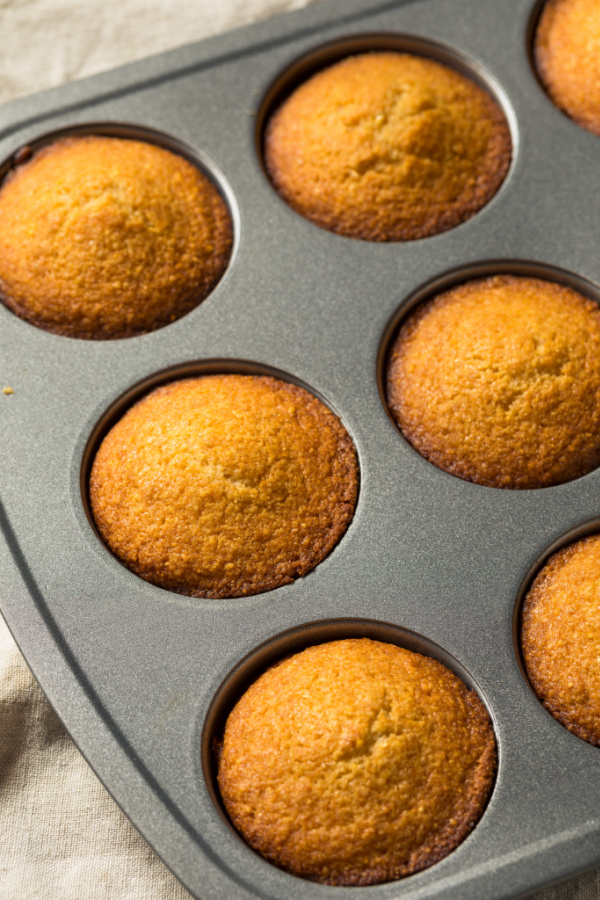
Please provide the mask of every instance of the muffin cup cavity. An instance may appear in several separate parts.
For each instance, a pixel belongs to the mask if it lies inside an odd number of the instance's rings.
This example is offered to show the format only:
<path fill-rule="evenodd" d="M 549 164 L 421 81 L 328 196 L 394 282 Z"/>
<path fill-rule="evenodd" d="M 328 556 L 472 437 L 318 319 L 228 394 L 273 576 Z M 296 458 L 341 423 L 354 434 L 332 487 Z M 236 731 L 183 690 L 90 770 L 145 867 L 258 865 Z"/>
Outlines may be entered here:
<path fill-rule="evenodd" d="M 204 154 L 166 134 L 124 123 L 89 123 L 53 131 L 18 149 L 0 167 L 0 205 L 3 212 L 3 227 L 0 231 L 0 299 L 11 312 L 33 325 L 56 335 L 87 340 L 110 340 L 139 336 L 164 327 L 189 313 L 213 292 L 230 267 L 238 239 L 239 217 L 234 196 L 224 176 Z"/>
<path fill-rule="evenodd" d="M 405 53 L 432 60 L 447 66 L 474 82 L 494 99 L 504 114 L 510 127 L 513 146 L 513 159 L 517 142 L 517 126 L 516 117 L 506 93 L 498 81 L 477 62 L 455 48 L 413 35 L 379 32 L 370 34 L 354 35 L 326 43 L 301 56 L 280 72 L 266 91 L 262 99 L 256 116 L 255 147 L 265 175 L 269 178 L 264 159 L 264 144 L 265 130 L 273 113 L 296 89 L 313 75 L 350 56 L 374 52 L 386 52 Z"/>
<path fill-rule="evenodd" d="M 556 108 L 580 127 L 600 137 L 600 90 L 598 86 L 598 52 L 600 48 L 600 12 L 596 0 L 540 0 L 534 7 L 530 17 L 527 38 L 527 48 L 532 71 L 542 90 Z"/>
<path fill-rule="evenodd" d="M 352 520 L 358 499 L 359 471 L 356 448 L 343 422 L 321 398 L 296 380 L 269 367 L 243 361 L 211 360 L 172 367 L 137 384 L 115 401 L 94 428 L 84 451 L 80 473 L 80 488 L 85 512 L 94 532 L 120 563 L 143 579 L 171 592 L 199 598 L 226 599 L 255 595 L 288 584 L 312 570 L 337 546 Z M 138 535 L 145 521 L 148 531 L 138 549 Z"/>
<path fill-rule="evenodd" d="M 563 320 L 569 303 L 577 313 L 577 327 L 598 338 L 597 308 L 600 304 L 600 292 L 597 287 L 576 274 L 533 261 L 500 260 L 470 264 L 450 271 L 419 288 L 402 303 L 383 334 L 378 355 L 377 376 L 381 401 L 390 418 L 407 442 L 425 458 L 447 473 L 486 487 L 521 490 L 556 486 L 583 476 L 597 468 L 597 450 L 591 438 L 572 449 L 566 435 L 549 435 L 544 446 L 537 438 L 535 448 L 547 447 L 548 471 L 536 474 L 533 457 L 511 469 L 505 465 L 506 453 L 495 450 L 484 453 L 483 434 L 475 429 L 476 443 L 464 446 L 451 414 L 440 409 L 442 432 L 449 434 L 448 445 L 442 446 L 432 428 L 437 423 L 414 398 L 425 389 L 414 373 L 420 370 L 413 358 L 420 331 L 430 315 L 449 317 L 452 305 L 472 307 L 478 292 L 492 296 L 492 291 L 509 292 L 513 304 L 517 302 L 519 288 L 518 279 L 523 279 L 523 292 L 547 292 Z M 536 403 L 564 402 L 569 372 L 563 366 L 575 365 L 566 347 L 546 346 L 543 332 L 531 340 L 530 350 L 523 327 L 510 319 L 504 326 L 502 341 L 517 341 L 518 355 L 531 370 L 531 382 L 516 368 L 513 384 L 502 367 L 502 355 L 496 361 L 500 368 L 498 387 L 506 375 L 505 399 L 499 399 L 489 386 L 482 382 L 481 408 L 477 406 L 477 417 L 492 416 L 487 433 L 496 435 L 497 447 L 508 447 L 518 428 L 531 437 L 535 408 L 528 405 L 525 393 Z M 469 343 L 464 358 L 460 349 L 467 338 L 455 346 L 446 327 L 440 326 L 444 342 L 437 355 L 452 346 L 447 363 L 441 365 L 438 385 L 430 388 L 442 402 L 458 376 L 451 373 L 469 365 L 470 353 L 474 354 L 469 375 L 459 381 L 474 390 L 483 377 L 478 370 L 486 362 L 480 355 L 495 350 L 494 337 L 489 351 L 483 338 L 478 352 L 474 341 Z M 532 297 L 532 316 L 540 317 L 540 298 Z M 468 409 L 476 409 L 461 387 L 456 387 Z M 570 448 L 565 457 L 556 449 L 560 441 L 568 443 Z M 413 387 L 406 380 L 406 365 L 411 367 Z M 556 379 L 552 399 L 548 393 L 551 377 Z M 503 408 L 507 403 L 513 419 Z M 576 341 L 579 348 L 588 342 Z"/>
<path fill-rule="evenodd" d="M 548 604 L 566 590 L 560 583 L 562 573 L 574 566 L 586 551 L 586 539 L 600 540 L 600 516 L 586 521 L 562 534 L 543 550 L 528 571 L 518 591 L 513 614 L 513 646 L 521 674 L 537 701 L 557 722 L 579 738 L 600 748 L 600 730 L 597 725 L 600 708 L 592 671 L 597 668 L 596 653 L 586 642 L 595 640 L 597 615 L 579 620 L 578 614 L 594 592 L 594 585 L 585 579 L 592 577 L 595 584 L 600 568 L 593 562 L 591 571 L 576 572 L 576 583 L 569 592 L 569 608 L 559 601 L 558 613 L 552 615 Z M 565 640 L 574 642 L 568 649 L 567 657 L 577 658 L 576 676 L 562 669 Z M 527 616 L 532 616 L 527 637 L 524 636 Z M 592 659 L 576 655 L 589 650 L 593 655 Z M 582 620 L 588 633 L 582 638 Z M 578 590 L 583 598 L 583 605 L 578 602 Z M 574 683 L 578 677 L 581 683 Z"/>
<path fill-rule="evenodd" d="M 237 701 L 254 681 L 265 671 L 276 663 L 313 645 L 352 638 L 369 638 L 373 640 L 396 645 L 436 660 L 448 668 L 471 690 L 476 692 L 486 707 L 492 721 L 492 712 L 479 686 L 466 668 L 440 645 L 420 634 L 392 623 L 356 618 L 340 618 L 306 623 L 273 637 L 259 646 L 243 658 L 226 677 L 217 692 L 206 715 L 202 736 L 202 761 L 207 784 L 214 782 L 214 763 L 213 742 L 221 737 L 227 717 Z M 212 796 L 218 799 L 218 792 Z"/>
<path fill-rule="evenodd" d="M 523 603 L 536 577 L 541 571 L 551 556 L 570 544 L 596 534 L 600 533 L 600 516 L 585 521 L 563 533 L 543 549 L 529 568 L 521 584 L 517 594 L 513 614 L 513 644 L 519 667 L 527 683 L 531 685 L 524 666 L 521 648 L 521 622 Z"/>
<path fill-rule="evenodd" d="M 117 138 L 153 144 L 187 160 L 209 178 L 217 188 L 227 206 L 233 221 L 235 234 L 237 239 L 239 215 L 236 199 L 227 179 L 217 166 L 202 150 L 194 148 L 177 138 L 161 131 L 132 123 L 121 122 L 91 121 L 92 122 L 72 125 L 43 134 L 12 152 L 0 165 L 0 185 L 15 167 L 29 161 L 36 152 L 60 140 L 72 137 L 96 136 Z"/>
<path fill-rule="evenodd" d="M 266 93 L 257 117 L 256 146 L 266 175 L 279 195 L 299 214 L 321 228 L 349 238 L 379 242 L 411 241 L 442 233 L 470 219 L 493 199 L 508 175 L 515 145 L 514 116 L 507 114 L 508 102 L 492 77 L 462 55 L 442 45 L 409 36 L 376 33 L 330 43 L 301 58 L 284 71 Z"/>
<path fill-rule="evenodd" d="M 395 659 L 400 655 L 395 651 L 390 655 L 390 645 L 419 655 L 419 657 L 399 657 L 408 663 L 409 669 L 404 673 L 409 683 L 415 677 L 411 668 L 416 666 L 421 673 L 417 679 L 422 686 L 431 677 L 433 681 L 427 691 L 436 683 L 438 678 L 442 679 L 453 696 L 456 690 L 456 716 L 461 703 L 465 702 L 470 710 L 466 716 L 474 716 L 472 725 L 473 733 L 481 734 L 475 741 L 482 758 L 478 757 L 476 781 L 472 782 L 472 774 L 460 781 L 461 799 L 456 798 L 460 808 L 463 802 L 469 802 L 468 824 L 456 842 L 451 838 L 426 849 L 431 838 L 430 834 L 423 840 L 421 849 L 411 854 L 410 861 L 406 865 L 366 862 L 366 869 L 362 870 L 363 862 L 352 863 L 347 869 L 344 864 L 338 872 L 339 862 L 333 863 L 338 851 L 334 850 L 331 859 L 332 872 L 327 868 L 324 874 L 310 874 L 312 862 L 306 866 L 293 860 L 294 854 L 287 860 L 287 849 L 283 854 L 283 858 L 278 858 L 278 851 L 265 850 L 250 837 L 242 826 L 242 838 L 250 840 L 250 846 L 277 866 L 295 875 L 326 884 L 347 885 L 365 885 L 397 880 L 429 866 L 443 858 L 469 834 L 483 814 L 493 790 L 497 760 L 497 743 L 489 717 L 489 713 L 480 702 L 481 697 L 468 674 L 458 662 L 441 648 L 421 636 L 391 624 L 358 619 L 339 619 L 306 624 L 279 635 L 263 644 L 243 659 L 223 682 L 212 703 L 205 719 L 201 742 L 201 754 L 204 779 L 213 802 L 226 823 L 233 828 L 233 824 L 230 820 L 228 803 L 222 796 L 218 780 L 220 767 L 222 777 L 226 758 L 231 746 L 226 743 L 231 740 L 231 714 L 242 697 L 244 704 L 258 679 L 264 685 L 266 672 L 269 679 L 277 676 L 278 667 L 283 664 L 287 675 L 282 684 L 288 685 L 287 673 L 290 663 L 294 669 L 299 664 L 301 673 L 310 664 L 302 654 L 304 650 L 327 656 L 342 654 L 351 667 L 355 662 L 359 662 L 359 671 L 364 662 L 360 662 L 363 656 L 375 665 L 373 654 L 377 660 L 383 652 L 383 658 Z M 375 730 L 366 737 L 369 748 L 364 749 L 366 756 L 363 761 L 368 770 L 372 766 L 371 753 L 378 753 L 377 744 L 380 724 L 385 732 L 384 723 L 377 718 L 379 725 L 371 724 L 370 728 Z M 385 749 L 387 741 L 382 734 L 383 742 L 380 749 L 387 762 L 382 761 L 375 765 L 391 765 L 397 754 L 402 755 L 402 738 L 396 750 Z M 341 759 L 354 759 L 355 750 L 345 744 L 346 737 L 333 730 L 332 735 L 336 747 L 338 739 L 342 741 Z M 397 713 L 393 712 L 395 700 L 383 699 L 383 719 L 391 715 L 390 724 Z M 356 739 L 361 747 L 358 722 L 354 726 L 348 722 L 346 726 L 352 730 L 347 734 L 350 744 Z M 424 740 L 423 752 L 426 756 L 429 750 L 428 740 L 438 741 L 432 737 Z M 359 766 L 355 774 L 359 781 L 370 776 L 361 774 L 363 770 Z M 321 738 L 317 733 L 314 751 L 316 754 Z M 453 679 L 449 682 L 450 672 L 460 680 L 460 685 Z M 393 747 L 399 738 L 389 737 Z M 316 686 L 317 696 L 321 696 L 320 704 L 324 700 Z M 230 722 L 227 726 L 228 737 L 224 736 L 228 718 Z M 371 672 L 369 668 L 368 682 L 370 687 Z M 440 825 L 436 824 L 433 831 L 437 832 Z M 478 784 L 472 796 L 473 784 Z M 372 850 L 376 855 L 382 848 Z M 441 663 L 445 668 L 441 670 L 437 663 Z M 389 851 L 385 851 L 382 858 L 386 858 Z M 309 751 L 307 760 L 313 759 Z M 359 719 L 364 713 L 359 710 Z M 408 834 L 400 829 L 399 834 Z M 348 646 L 344 647 L 344 641 L 348 641 Z M 363 684 L 361 675 L 358 683 Z M 417 700 L 410 700 L 409 706 Z M 245 716 L 239 721 L 246 722 Z M 354 735 L 353 726 L 358 730 Z M 242 768 L 246 772 L 246 762 Z M 239 839 L 240 834 L 233 830 Z M 461 798 L 464 790 L 465 798 Z M 431 660 L 437 661 L 434 665 Z"/>

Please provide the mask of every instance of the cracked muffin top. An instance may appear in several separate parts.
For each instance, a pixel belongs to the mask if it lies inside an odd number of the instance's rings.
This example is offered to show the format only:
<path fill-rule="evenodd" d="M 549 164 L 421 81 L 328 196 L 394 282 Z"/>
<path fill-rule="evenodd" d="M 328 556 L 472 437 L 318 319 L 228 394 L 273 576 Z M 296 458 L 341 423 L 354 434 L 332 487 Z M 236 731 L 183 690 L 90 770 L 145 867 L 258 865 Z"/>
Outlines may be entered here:
<path fill-rule="evenodd" d="M 553 555 L 535 579 L 523 605 L 521 639 L 524 662 L 528 676 L 536 692 L 549 712 L 568 729 L 581 738 L 596 746 L 600 745 L 600 535 L 595 535 L 570 544 Z"/>
<path fill-rule="evenodd" d="M 269 377 L 233 375 L 214 375 L 174 382 L 155 390 L 130 409 L 103 440 L 93 464 L 90 482 L 90 504 L 99 533 L 113 553 L 136 574 L 160 587 L 186 595 L 211 598 L 237 597 L 275 589 L 308 573 L 333 549 L 352 519 L 358 491 L 358 466 L 353 443 L 339 419 L 320 401 L 300 387 Z"/>
<path fill-rule="evenodd" d="M 368 885 L 394 880 L 420 870 L 444 858 L 468 835 L 480 817 L 492 787 L 496 762 L 495 742 L 489 718 L 480 699 L 441 663 L 391 644 L 365 639 L 349 639 L 313 646 L 268 669 L 244 694 L 228 717 L 222 742 L 217 747 L 219 788 L 229 817 L 250 846 L 280 868 L 310 880 L 331 885 Z"/>
<path fill-rule="evenodd" d="M 450 229 L 472 216 L 493 197 L 506 175 L 511 159 L 511 138 L 504 115 L 491 96 L 463 75 L 430 59 L 393 52 L 376 52 L 350 57 L 322 71 L 301 85 L 274 113 L 265 132 L 265 165 L 277 190 L 293 209 L 319 226 L 342 235 L 370 241 L 401 241 L 425 237 Z"/>
<path fill-rule="evenodd" d="M 540 78 L 547 92 L 555 104 L 583 128 L 600 136 L 600 5 L 597 0 L 549 0 L 544 7 L 537 29 L 534 44 L 535 61 Z"/>
<path fill-rule="evenodd" d="M 10 173 L 0 189 L 0 297 L 14 313 L 41 328 L 70 337 L 96 339 L 129 337 L 157 329 L 188 313 L 209 294 L 223 274 L 231 254 L 232 228 L 229 213 L 215 186 L 190 162 L 151 143 L 97 136 L 64 138 L 44 147 Z"/>
<path fill-rule="evenodd" d="M 424 457 L 443 470 L 466 480 L 497 488 L 539 488 L 559 484 L 586 474 L 600 464 L 600 311 L 595 303 L 566 286 L 534 278 L 503 275 L 466 282 L 419 306 L 402 325 L 389 353 L 387 376 L 387 398 L 391 412 L 404 436 Z"/>

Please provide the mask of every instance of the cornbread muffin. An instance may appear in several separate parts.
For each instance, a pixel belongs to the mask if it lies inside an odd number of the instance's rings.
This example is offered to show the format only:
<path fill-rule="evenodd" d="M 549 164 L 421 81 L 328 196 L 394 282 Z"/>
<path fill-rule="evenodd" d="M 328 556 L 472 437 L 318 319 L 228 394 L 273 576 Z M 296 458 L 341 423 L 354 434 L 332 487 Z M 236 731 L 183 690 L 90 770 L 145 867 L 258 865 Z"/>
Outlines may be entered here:
<path fill-rule="evenodd" d="M 526 670 L 533 687 L 545 706 L 554 717 L 573 733 L 596 746 L 600 745 L 600 535 L 595 535 L 571 544 L 552 555 L 534 581 L 525 600 L 522 612 L 522 650 Z"/>
<path fill-rule="evenodd" d="M 597 0 L 549 0 L 542 11 L 535 37 L 534 51 L 537 68 L 542 83 L 554 103 L 582 127 L 600 135 L 600 5 Z"/>
<path fill-rule="evenodd" d="M 346 236 L 373 241 L 400 241 L 426 237 L 450 229 L 472 216 L 494 196 L 506 174 L 511 160 L 511 138 L 505 118 L 491 96 L 461 74 L 430 59 L 393 52 L 379 52 L 350 57 L 316 74 L 301 86 L 276 110 L 265 132 L 265 164 L 277 191 L 297 212 L 323 228 Z"/>
<path fill-rule="evenodd" d="M 13 312 L 35 325 L 61 335 L 90 339 L 131 337 L 163 326 L 188 313 L 209 294 L 221 277 L 231 254 L 232 228 L 228 210 L 213 184 L 191 162 L 150 143 L 89 135 L 62 139 L 45 147 L 10 173 L 0 189 L 0 297 Z"/>
<path fill-rule="evenodd" d="M 90 480 L 90 503 L 100 535 L 118 558 L 144 579 L 169 590 L 196 597 L 236 597 L 271 590 L 306 574 L 331 551 L 350 523 L 357 498 L 358 472 L 356 455 L 350 437 L 336 416 L 305 389 L 270 377 L 215 375 L 171 383 L 152 392 L 129 410 L 107 435 L 95 457 Z"/>
<path fill-rule="evenodd" d="M 495 771 L 495 743 L 489 719 L 479 698 L 441 663 L 395 646 L 367 639 L 350 639 L 314 646 L 269 669 L 246 692 L 230 714 L 218 756 L 218 781 L 224 803 L 233 823 L 252 848 L 283 869 L 313 881 L 334 885 L 367 885 L 393 880 L 414 873 L 442 859 L 464 839 L 479 819 L 491 789 Z"/>
<path fill-rule="evenodd" d="M 566 286 L 533 278 L 504 275 L 469 281 L 419 306 L 405 321 L 391 347 L 387 373 L 387 397 L 390 410 L 405 438 L 428 460 L 453 475 L 479 484 L 501 488 L 540 488 L 565 482 L 585 474 L 600 464 L 600 312 L 596 304 Z"/>

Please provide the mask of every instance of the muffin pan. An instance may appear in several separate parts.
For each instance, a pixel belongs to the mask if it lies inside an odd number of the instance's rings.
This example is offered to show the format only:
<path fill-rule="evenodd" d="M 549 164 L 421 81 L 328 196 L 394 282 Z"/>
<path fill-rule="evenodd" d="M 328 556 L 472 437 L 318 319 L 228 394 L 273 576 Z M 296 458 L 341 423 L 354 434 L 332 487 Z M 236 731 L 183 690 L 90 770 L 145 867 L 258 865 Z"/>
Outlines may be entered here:
<path fill-rule="evenodd" d="M 600 281 L 598 242 L 599 201 L 591 189 L 597 175 L 600 141 L 554 108 L 537 81 L 530 60 L 531 32 L 540 7 L 528 0 L 325 1 L 304 10 L 4 107 L 0 146 L 5 173 L 20 150 L 65 130 L 146 137 L 195 157 L 216 180 L 232 211 L 235 239 L 229 270 L 209 298 L 186 317 L 154 333 L 124 340 L 91 343 L 39 331 L 0 306 L 0 387 L 15 391 L 0 397 L 2 436 L 0 476 L 0 591 L 3 614 L 41 685 L 87 759 L 134 823 L 194 896 L 208 898 L 302 898 L 367 895 L 378 898 L 509 898 L 600 864 L 600 753 L 559 725 L 539 704 L 522 673 L 515 637 L 519 594 L 550 546 L 598 526 L 600 469 L 572 482 L 545 490 L 509 491 L 485 488 L 452 477 L 422 459 L 398 433 L 379 394 L 385 349 L 402 312 L 435 285 L 491 272 L 559 273 L 560 279 L 594 298 Z M 496 783 L 484 816 L 469 837 L 446 860 L 404 880 L 368 888 L 327 888 L 290 876 L 254 854 L 229 826 L 216 794 L 209 744 L 238 691 L 269 661 L 310 643 L 351 634 L 381 637 L 437 655 L 478 691 L 490 712 L 500 752 Z M 293 584 L 253 597 L 216 601 L 187 598 L 145 583 L 121 566 L 99 540 L 86 513 L 89 459 L 103 429 L 140 394 L 162 382 L 196 372 L 271 373 L 308 387 L 341 417 L 357 448 L 362 483 L 354 519 L 338 546 L 313 572 Z M 261 169 L 260 112 L 305 71 L 354 50 L 391 45 L 419 49 L 472 74 L 500 100 L 511 126 L 514 158 L 506 180 L 492 201 L 472 219 L 438 236 L 406 243 L 370 244 L 327 233 L 294 213 L 276 194 Z"/>

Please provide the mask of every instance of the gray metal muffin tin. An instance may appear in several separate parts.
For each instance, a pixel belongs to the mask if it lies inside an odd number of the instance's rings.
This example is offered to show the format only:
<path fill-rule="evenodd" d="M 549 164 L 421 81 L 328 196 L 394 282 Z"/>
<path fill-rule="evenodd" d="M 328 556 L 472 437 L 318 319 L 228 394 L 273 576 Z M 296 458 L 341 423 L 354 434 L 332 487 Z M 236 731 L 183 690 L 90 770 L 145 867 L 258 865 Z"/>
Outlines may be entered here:
<path fill-rule="evenodd" d="M 554 107 L 535 80 L 528 51 L 536 7 L 532 0 L 330 0 L 301 11 L 9 105 L 1 110 L 0 158 L 8 160 L 24 145 L 71 128 L 134 135 L 156 130 L 213 172 L 231 206 L 237 239 L 228 272 L 211 297 L 185 318 L 148 336 L 109 342 L 76 341 L 37 330 L 0 306 L 0 387 L 11 386 L 15 395 L 0 396 L 0 524 L 0 590 L 3 613 L 36 676 L 83 753 L 124 810 L 181 881 L 199 898 L 447 898 L 508 899 L 600 863 L 600 751 L 567 732 L 542 708 L 523 676 L 514 642 L 515 605 L 528 573 L 551 544 L 600 513 L 600 470 L 568 484 L 544 490 L 500 491 L 462 482 L 427 463 L 405 442 L 386 413 L 380 394 L 382 356 L 397 316 L 435 283 L 447 284 L 485 271 L 547 272 L 594 295 L 600 280 L 598 175 L 600 139 L 579 128 Z M 498 742 L 499 770 L 490 803 L 475 830 L 446 860 L 401 882 L 350 889 L 318 886 L 276 869 L 252 852 L 227 824 L 214 789 L 210 743 L 237 691 L 271 659 L 301 645 L 347 634 L 382 636 L 437 655 L 477 689 L 489 708 Z M 146 583 L 122 567 L 97 538 L 85 510 L 85 471 L 97 426 L 120 398 L 121 407 L 172 367 L 176 375 L 193 371 L 273 371 L 305 385 L 338 412 L 356 444 L 362 484 L 354 521 L 332 554 L 306 578 L 264 595 L 217 601 L 183 598 Z M 444 234 L 416 242 L 376 245 L 329 234 L 296 215 L 274 192 L 262 170 L 256 143 L 256 115 L 271 87 L 290 64 L 330 43 L 351 38 L 344 47 L 319 53 L 315 64 L 352 49 L 396 41 L 454 63 L 488 85 L 505 108 L 513 132 L 514 158 L 508 177 L 493 201 L 471 220 Z"/>

